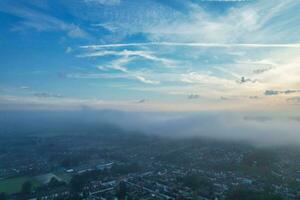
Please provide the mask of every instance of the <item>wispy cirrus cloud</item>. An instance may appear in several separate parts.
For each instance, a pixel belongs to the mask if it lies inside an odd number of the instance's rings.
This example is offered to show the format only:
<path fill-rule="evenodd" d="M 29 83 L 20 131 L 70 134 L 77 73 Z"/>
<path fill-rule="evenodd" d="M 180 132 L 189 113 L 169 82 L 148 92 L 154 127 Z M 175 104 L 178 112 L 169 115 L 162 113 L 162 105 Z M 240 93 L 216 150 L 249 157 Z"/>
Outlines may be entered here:
<path fill-rule="evenodd" d="M 294 28 L 293 26 L 299 27 L 296 18 L 286 20 L 290 12 L 295 12 L 299 7 L 299 2 L 290 0 L 284 1 L 276 0 L 274 1 L 253 1 L 236 8 L 233 8 L 221 16 L 209 13 L 199 5 L 195 4 L 191 5 L 190 11 L 186 19 L 174 20 L 173 22 L 155 26 L 150 29 L 150 34 L 153 34 L 153 37 L 167 39 L 176 41 L 180 40 L 185 42 L 190 41 L 196 42 L 225 43 L 241 43 L 260 44 L 262 43 L 273 44 L 285 42 L 296 42 L 297 38 L 295 34 L 290 32 Z M 279 26 L 282 31 L 274 35 L 273 31 L 278 29 Z M 279 38 L 289 33 L 289 37 L 284 39 Z M 258 47 L 255 45 L 248 45 L 254 47 L 252 46 Z"/>
<path fill-rule="evenodd" d="M 134 60 L 134 58 L 130 57 L 127 55 L 119 54 L 123 56 L 119 58 L 105 64 L 106 65 L 101 65 L 97 66 L 97 69 L 101 71 L 101 73 L 72 73 L 67 75 L 67 77 L 72 78 L 84 78 L 101 79 L 99 78 L 108 79 L 123 79 L 136 80 L 143 83 L 148 84 L 158 84 L 161 82 L 157 80 L 152 80 L 146 77 L 146 74 L 141 70 L 131 70 L 126 67 L 126 65 Z M 117 73 L 113 72 L 115 71 L 119 72 Z"/>
<path fill-rule="evenodd" d="M 86 53 L 84 53 L 77 56 L 80 57 L 84 57 L 82 58 L 89 57 L 96 57 L 113 56 L 132 57 L 140 57 L 148 60 L 160 62 L 166 66 L 173 65 L 175 65 L 175 61 L 173 60 L 168 59 L 164 58 L 161 58 L 155 55 L 154 52 L 147 51 L 143 50 L 129 50 L 126 49 L 117 51 L 106 50 L 102 50 L 104 51 L 97 50 Z"/>
<path fill-rule="evenodd" d="M 78 57 L 83 58 L 88 58 L 93 57 L 91 58 L 113 57 L 112 61 L 106 62 L 97 66 L 98 69 L 102 71 L 102 73 L 110 73 L 110 71 L 118 71 L 126 75 L 121 78 L 126 77 L 130 79 L 134 79 L 146 84 L 158 84 L 161 82 L 158 80 L 152 80 L 146 77 L 146 75 L 143 70 L 146 67 L 140 67 L 138 70 L 134 69 L 130 69 L 126 66 L 136 61 L 136 60 L 141 58 L 145 61 L 149 61 L 158 62 L 168 67 L 171 65 L 174 65 L 175 61 L 169 59 L 157 57 L 153 52 L 146 50 L 129 50 L 125 49 L 117 50 L 111 51 L 113 50 L 95 50 L 93 49 L 78 55 Z"/>
<path fill-rule="evenodd" d="M 65 75 L 69 78 L 82 79 L 124 79 L 133 80 L 137 80 L 143 83 L 148 84 L 155 84 L 155 85 L 160 83 L 159 81 L 148 79 L 138 74 L 130 74 L 130 72 L 125 72 L 127 73 L 72 73 Z"/>
<path fill-rule="evenodd" d="M 83 0 L 85 3 L 90 4 L 97 4 L 111 6 L 115 6 L 120 4 L 121 2 L 121 0 Z"/>
<path fill-rule="evenodd" d="M 221 14 L 209 10 L 202 6 L 201 2 L 187 1 L 181 4 L 183 9 L 174 8 L 166 3 L 159 3 L 159 1 L 143 1 L 143 3 L 130 2 L 130 6 L 125 9 L 111 9 L 109 15 L 105 13 L 96 15 L 101 19 L 106 21 L 101 24 L 109 24 L 114 27 L 116 37 L 120 35 L 126 36 L 141 33 L 147 35 L 147 39 L 154 42 L 161 41 L 165 41 L 177 43 L 214 43 L 221 44 L 216 46 L 222 46 L 222 44 L 249 44 L 248 47 L 279 47 L 283 43 L 292 43 L 297 42 L 297 34 L 291 32 L 295 27 L 299 28 L 297 18 L 290 18 L 289 14 L 295 12 L 299 9 L 299 2 L 291 0 L 284 1 L 275 0 L 273 1 L 236 1 L 236 6 L 231 7 Z M 221 7 L 226 1 L 219 1 Z M 272 34 L 274 30 L 279 30 L 276 34 Z M 283 36 L 290 33 L 288 38 Z M 259 45 L 261 44 L 271 44 L 269 45 Z M 143 14 L 139 13 L 143 10 Z"/>
<path fill-rule="evenodd" d="M 61 98 L 64 97 L 60 94 L 58 94 L 43 92 L 35 92 L 33 95 L 40 98 Z"/>
<path fill-rule="evenodd" d="M 88 33 L 77 25 L 73 23 L 68 23 L 62 20 L 50 15 L 35 9 L 27 7 L 16 2 L 12 4 L 7 3 L 7 1 L 0 2 L 0 12 L 6 13 L 17 17 L 21 20 L 11 28 L 12 31 L 22 31 L 28 29 L 33 29 L 40 32 L 47 31 L 62 31 L 66 33 L 69 37 L 74 38 L 91 38 L 90 34 Z"/>

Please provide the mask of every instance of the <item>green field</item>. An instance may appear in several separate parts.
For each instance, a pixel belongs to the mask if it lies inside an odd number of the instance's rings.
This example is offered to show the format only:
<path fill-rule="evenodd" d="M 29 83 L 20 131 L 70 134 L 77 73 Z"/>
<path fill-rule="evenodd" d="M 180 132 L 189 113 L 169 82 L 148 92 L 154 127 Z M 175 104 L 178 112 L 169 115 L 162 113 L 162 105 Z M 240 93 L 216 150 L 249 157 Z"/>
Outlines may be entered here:
<path fill-rule="evenodd" d="M 69 183 L 71 179 L 72 178 L 70 174 L 63 172 L 55 172 L 54 174 L 60 178 L 62 182 L 63 181 L 67 183 Z"/>
<path fill-rule="evenodd" d="M 23 176 L 22 177 L 10 178 L 11 179 L 0 180 L 0 193 L 3 192 L 5 192 L 7 194 L 11 194 L 16 193 L 21 191 L 22 185 L 23 183 L 27 181 L 31 181 L 33 188 L 35 188 L 39 186 L 41 184 L 35 180 L 31 177 Z"/>
<path fill-rule="evenodd" d="M 0 180 L 0 193 L 3 192 L 4 192 L 7 194 L 11 194 L 16 193 L 21 191 L 23 183 L 27 181 L 30 181 L 32 184 L 32 189 L 34 189 L 43 184 L 39 179 L 47 176 L 49 176 L 49 174 L 43 174 L 45 175 L 35 176 L 36 177 L 23 176 L 19 177 Z M 55 175 L 60 179 L 60 180 L 65 182 L 68 183 L 70 182 L 71 176 L 70 174 L 63 172 L 56 172 L 52 174 Z"/>

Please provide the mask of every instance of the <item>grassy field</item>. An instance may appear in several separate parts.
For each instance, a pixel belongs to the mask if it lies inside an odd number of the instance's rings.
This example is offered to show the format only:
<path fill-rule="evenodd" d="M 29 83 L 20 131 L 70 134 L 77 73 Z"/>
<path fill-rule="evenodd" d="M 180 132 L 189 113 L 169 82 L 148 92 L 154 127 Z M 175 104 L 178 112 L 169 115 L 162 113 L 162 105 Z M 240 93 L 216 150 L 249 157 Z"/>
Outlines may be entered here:
<path fill-rule="evenodd" d="M 42 184 L 45 184 L 49 182 L 52 178 L 56 178 L 59 181 L 63 181 L 67 183 L 69 183 L 71 179 L 71 175 L 65 172 L 61 171 L 60 172 L 56 172 L 50 173 L 45 174 L 34 177 L 35 179 L 36 180 Z"/>
<path fill-rule="evenodd" d="M 58 177 L 63 181 L 67 183 L 69 183 L 71 179 L 71 175 L 65 172 L 55 172 L 54 174 Z"/>
<path fill-rule="evenodd" d="M 3 192 L 4 192 L 7 194 L 11 194 L 16 193 L 21 191 L 23 183 L 27 181 L 30 181 L 32 184 L 33 189 L 43 184 L 37 177 L 22 176 L 22 177 L 11 178 L 2 180 L 0 180 L 0 193 Z M 55 172 L 54 175 L 56 175 L 58 178 L 67 183 L 69 183 L 69 182 L 71 178 L 70 174 L 68 174 L 64 172 Z M 45 176 L 49 175 L 47 174 L 43 175 Z"/>
<path fill-rule="evenodd" d="M 7 194 L 11 194 L 15 193 L 20 192 L 22 187 L 23 183 L 27 181 L 31 181 L 33 188 L 35 188 L 39 186 L 41 184 L 39 183 L 30 177 L 24 176 L 21 177 L 11 178 L 10 179 L 0 180 L 0 193 L 3 192 L 5 192 Z"/>

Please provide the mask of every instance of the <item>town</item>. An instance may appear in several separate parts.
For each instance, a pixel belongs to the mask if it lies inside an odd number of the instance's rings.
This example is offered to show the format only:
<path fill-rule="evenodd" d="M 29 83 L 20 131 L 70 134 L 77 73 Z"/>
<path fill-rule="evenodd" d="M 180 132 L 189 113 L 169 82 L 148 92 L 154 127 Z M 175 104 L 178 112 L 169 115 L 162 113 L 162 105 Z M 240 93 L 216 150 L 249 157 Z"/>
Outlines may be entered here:
<path fill-rule="evenodd" d="M 124 199 L 195 199 L 203 200 L 243 199 L 243 195 L 251 199 L 300 199 L 300 150 L 295 147 L 258 147 L 244 142 L 222 141 L 198 137 L 192 138 L 180 138 L 162 137 L 137 133 L 120 133 L 116 131 L 108 134 L 102 133 L 47 135 L 1 136 L 0 143 L 0 199 L 33 199 L 40 200 L 83 199 L 87 200 Z"/>

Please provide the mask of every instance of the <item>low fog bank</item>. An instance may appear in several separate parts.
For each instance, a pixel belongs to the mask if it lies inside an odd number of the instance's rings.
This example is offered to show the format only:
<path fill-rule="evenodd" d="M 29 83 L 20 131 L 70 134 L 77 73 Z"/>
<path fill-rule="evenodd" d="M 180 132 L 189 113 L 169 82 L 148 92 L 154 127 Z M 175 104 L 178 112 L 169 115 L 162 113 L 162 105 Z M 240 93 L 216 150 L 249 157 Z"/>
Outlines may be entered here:
<path fill-rule="evenodd" d="M 25 111 L 0 112 L 0 135 L 34 134 L 42 135 L 43 134 L 65 134 L 88 133 L 103 133 L 108 134 L 114 132 L 120 132 L 124 133 L 133 132 L 137 132 L 162 136 L 179 137 L 193 137 L 197 136 L 218 139 L 244 141 L 251 142 L 261 145 L 283 145 L 287 144 L 300 145 L 300 118 L 296 116 L 290 117 L 276 117 L 276 114 L 272 114 L 233 112 L 200 112 L 196 113 L 160 112 L 127 112 L 111 110 L 104 110 L 98 111 L 86 109 L 78 111 Z"/>

